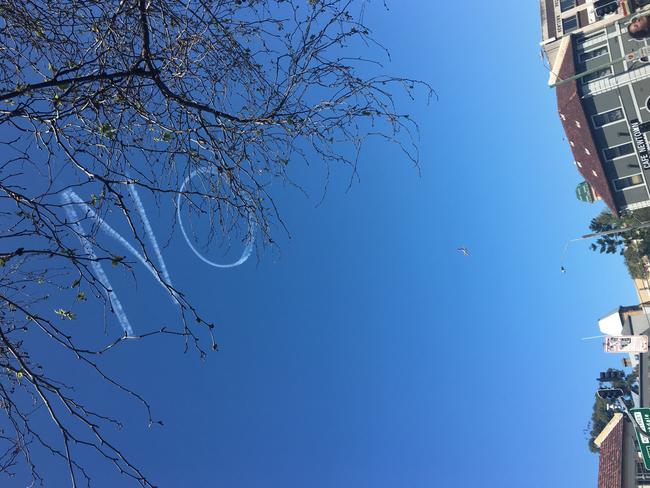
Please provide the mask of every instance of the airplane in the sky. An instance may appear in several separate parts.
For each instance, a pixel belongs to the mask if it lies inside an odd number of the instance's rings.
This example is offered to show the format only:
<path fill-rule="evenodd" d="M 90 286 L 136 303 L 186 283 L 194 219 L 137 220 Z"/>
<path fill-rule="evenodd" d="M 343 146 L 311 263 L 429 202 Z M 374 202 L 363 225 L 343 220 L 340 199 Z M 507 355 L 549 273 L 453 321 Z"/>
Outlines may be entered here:
<path fill-rule="evenodd" d="M 456 249 L 463 254 L 465 256 L 469 256 L 469 250 L 465 247 L 463 246 Z"/>

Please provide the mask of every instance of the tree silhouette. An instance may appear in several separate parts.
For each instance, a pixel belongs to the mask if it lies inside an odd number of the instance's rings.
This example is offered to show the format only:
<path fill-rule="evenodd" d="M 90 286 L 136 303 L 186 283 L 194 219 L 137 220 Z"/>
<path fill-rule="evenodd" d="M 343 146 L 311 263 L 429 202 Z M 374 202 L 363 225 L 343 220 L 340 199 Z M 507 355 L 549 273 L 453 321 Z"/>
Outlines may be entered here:
<path fill-rule="evenodd" d="M 179 206 L 208 229 L 208 243 L 220 235 L 232 246 L 255 239 L 259 246 L 274 245 L 273 232 L 286 230 L 272 196 L 277 182 L 301 187 L 291 176 L 291 166 L 318 162 L 328 171 L 331 164 L 349 165 L 354 179 L 361 147 L 372 137 L 397 144 L 412 163 L 417 164 L 417 124 L 395 105 L 394 90 L 433 92 L 425 83 L 388 75 L 374 56 L 387 54 L 362 21 L 366 2 L 330 0 L 101 0 L 0 0 L 0 148 L 1 247 L 0 254 L 0 406 L 5 414 L 0 427 L 0 474 L 11 475 L 20 462 L 27 466 L 33 481 L 42 481 L 31 447 L 37 444 L 60 458 L 70 473 L 71 485 L 90 484 L 93 475 L 79 460 L 79 451 L 93 451 L 115 466 L 118 471 L 142 486 L 152 486 L 148 479 L 109 438 L 108 428 L 120 424 L 111 414 L 94 410 L 55 371 L 50 354 L 35 354 L 34 344 L 49 342 L 53 351 L 62 351 L 107 384 L 137 400 L 148 413 L 150 423 L 155 424 L 148 402 L 102 369 L 97 360 L 125 342 L 157 335 L 177 336 L 202 356 L 217 346 L 212 325 L 168 279 L 147 236 L 148 223 L 138 211 L 138 191 L 160 206 Z M 124 252 L 100 237 L 99 220 L 121 217 L 129 243 L 179 307 L 179 328 L 157 328 L 141 334 L 129 333 L 92 348 L 78 340 L 68 324 L 79 319 L 76 310 L 88 301 L 100 302 L 110 313 L 118 310 L 98 264 L 129 270 L 135 279 L 139 273 Z M 37 429 L 33 419 L 35 406 L 47 410 L 55 435 Z"/>
<path fill-rule="evenodd" d="M 618 254 L 623 255 L 630 275 L 634 278 L 642 279 L 647 277 L 647 266 L 646 261 L 650 255 L 650 227 L 599 236 L 595 242 L 590 245 L 590 250 L 608 254 Z M 629 212 L 619 217 L 614 216 L 611 212 L 605 210 L 592 220 L 589 227 L 594 233 L 606 232 L 618 229 L 633 228 L 641 223 L 650 221 L 650 210 L 646 209 Z"/>

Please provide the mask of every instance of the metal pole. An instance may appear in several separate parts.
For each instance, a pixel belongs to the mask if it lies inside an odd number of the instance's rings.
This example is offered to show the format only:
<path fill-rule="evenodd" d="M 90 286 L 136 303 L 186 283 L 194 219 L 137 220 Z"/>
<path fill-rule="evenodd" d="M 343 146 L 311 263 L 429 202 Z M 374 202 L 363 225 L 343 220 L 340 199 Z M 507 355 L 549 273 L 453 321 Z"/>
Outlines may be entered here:
<path fill-rule="evenodd" d="M 646 221 L 636 226 L 624 227 L 598 233 L 594 233 L 586 234 L 582 236 L 572 239 L 566 242 L 564 249 L 561 256 L 561 266 L 562 272 L 565 272 L 564 263 L 565 257 L 567 253 L 569 245 L 573 242 L 589 239 L 602 236 L 614 234 L 627 232 L 644 228 L 650 227 L 650 221 Z"/>
<path fill-rule="evenodd" d="M 618 405 L 620 409 L 621 408 L 627 416 L 631 423 L 634 429 L 637 430 L 643 435 L 650 438 L 650 434 L 644 430 L 644 426 L 639 425 L 630 413 L 624 401 L 620 397 L 615 400 Z"/>
<path fill-rule="evenodd" d="M 638 425 L 628 410 L 627 406 L 623 400 L 620 397 L 615 400 L 618 405 L 623 411 L 627 416 L 634 426 L 638 426 Z M 639 429 L 643 434 L 647 436 L 648 435 L 642 427 L 639 427 Z"/>
<path fill-rule="evenodd" d="M 614 59 L 609 62 L 576 74 L 562 80 L 560 80 L 550 85 L 549 85 L 551 89 L 587 75 L 601 70 L 606 67 L 609 67 L 617 63 L 624 61 L 634 61 L 639 60 L 642 58 L 648 58 L 650 53 L 648 47 L 644 46 L 635 51 L 629 53 L 624 56 Z"/>
<path fill-rule="evenodd" d="M 624 227 L 610 230 L 598 233 L 594 233 L 586 234 L 577 238 L 572 239 L 568 242 L 573 242 L 581 240 L 589 239 L 602 236 L 614 234 L 627 232 L 633 230 L 637 230 L 643 228 L 650 227 L 650 221 L 646 221 L 636 226 Z"/>
<path fill-rule="evenodd" d="M 621 57 L 613 60 L 608 63 L 604 64 L 598 66 L 564 79 L 556 82 L 553 84 L 549 85 L 550 88 L 554 88 L 560 86 L 569 82 L 580 78 L 589 74 L 591 74 L 601 70 L 606 67 L 612 66 L 614 64 L 628 59 L 629 54 L 628 56 Z"/>

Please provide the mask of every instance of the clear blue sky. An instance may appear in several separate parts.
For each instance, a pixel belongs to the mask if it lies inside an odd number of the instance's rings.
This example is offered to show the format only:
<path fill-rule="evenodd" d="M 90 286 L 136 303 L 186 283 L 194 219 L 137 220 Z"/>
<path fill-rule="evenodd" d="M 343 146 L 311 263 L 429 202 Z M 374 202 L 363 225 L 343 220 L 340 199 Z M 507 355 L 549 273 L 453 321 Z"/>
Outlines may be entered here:
<path fill-rule="evenodd" d="M 365 148 L 360 165 L 361 182 L 346 193 L 348 171 L 335 171 L 325 203 L 317 207 L 318 192 L 309 200 L 291 189 L 276 188 L 277 201 L 294 239 L 282 240 L 282 254 L 267 253 L 231 271 L 208 268 L 192 255 L 178 236 L 164 254 L 173 279 L 216 322 L 221 351 L 201 363 L 170 339 L 132 344 L 111 357 L 111 365 L 121 378 L 148 398 L 166 427 L 146 430 L 144 414 L 130 402 L 107 398 L 104 406 L 124 411 L 130 427 L 112 435 L 151 479 L 162 487 L 303 488 L 461 487 L 470 486 L 529 488 L 596 486 L 597 457 L 588 452 L 583 431 L 589 419 L 597 371 L 618 364 L 619 357 L 606 357 L 599 341 L 583 341 L 579 338 L 598 334 L 597 319 L 619 305 L 634 304 L 636 297 L 620 259 L 591 254 L 583 243 L 569 247 L 564 277 L 558 270 L 565 241 L 585 232 L 589 221 L 602 207 L 578 202 L 573 193 L 579 178 L 557 116 L 554 94 L 546 85 L 548 74 L 540 57 L 539 3 L 535 0 L 449 2 L 393 0 L 388 13 L 375 1 L 365 20 L 390 50 L 393 60 L 387 70 L 429 81 L 441 97 L 438 102 L 406 105 L 421 125 L 421 178 L 397 150 L 379 143 Z M 143 277 L 136 293 L 124 292 L 120 296 L 136 329 L 145 330 L 176 314 L 156 284 Z M 119 486 L 109 468 L 97 467 L 106 476 L 95 481 L 99 487 Z M 323 173 L 316 169 L 307 173 L 307 186 L 317 186 Z M 455 252 L 460 244 L 470 248 L 470 258 Z"/>

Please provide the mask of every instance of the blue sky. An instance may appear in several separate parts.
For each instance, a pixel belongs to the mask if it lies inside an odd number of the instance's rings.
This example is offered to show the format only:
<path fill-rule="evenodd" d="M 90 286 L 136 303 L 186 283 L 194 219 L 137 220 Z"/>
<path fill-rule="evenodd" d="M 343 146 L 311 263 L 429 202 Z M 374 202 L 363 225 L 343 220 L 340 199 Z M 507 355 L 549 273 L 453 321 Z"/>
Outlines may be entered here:
<path fill-rule="evenodd" d="M 634 290 L 620 259 L 588 252 L 586 243 L 572 244 L 565 258 L 566 276 L 558 271 L 565 242 L 587 231 L 588 222 L 602 207 L 578 202 L 573 191 L 580 181 L 557 116 L 554 93 L 545 85 L 549 75 L 540 56 L 539 6 L 535 0 L 502 2 L 467 1 L 462 9 L 449 3 L 403 0 L 390 2 L 388 13 L 375 1 L 365 20 L 392 53 L 388 71 L 429 81 L 440 97 L 429 105 L 404 102 L 421 126 L 421 177 L 396 149 L 379 143 L 367 146 L 360 161 L 360 181 L 347 191 L 349 171 L 336 168 L 324 204 L 278 185 L 275 195 L 293 239 L 279 238 L 282 253 L 269 252 L 231 271 L 208 268 L 194 257 L 178 235 L 164 253 L 172 277 L 216 323 L 221 350 L 202 363 L 173 341 L 158 339 L 129 345 L 110 358 L 111 369 L 150 401 L 165 428 L 146 429 L 144 414 L 125 399 L 106 397 L 105 407 L 123 412 L 130 425 L 113 437 L 154 482 L 164 487 L 209 486 L 235 488 L 356 488 L 456 486 L 545 487 L 596 486 L 597 457 L 588 452 L 583 431 L 589 419 L 598 370 L 618 365 L 621 358 L 605 356 L 599 341 L 580 341 L 581 337 L 598 335 L 597 319 L 617 306 L 636 303 Z M 144 330 L 176 316 L 157 285 L 144 276 L 133 294 L 133 284 L 126 280 L 121 298 L 136 329 Z M 98 466 L 97 486 L 118 486 L 110 468 Z M 308 187 L 318 188 L 323 174 L 316 165 L 302 174 Z M 465 258 L 455 251 L 466 244 L 472 255 Z M 166 216 L 151 214 L 155 228 Z"/>

